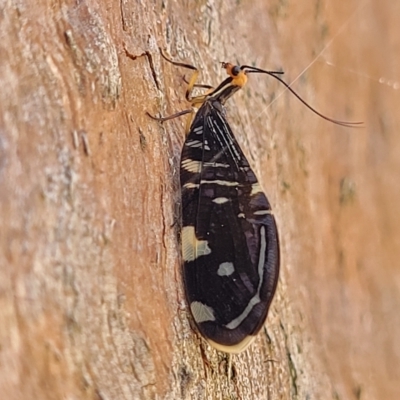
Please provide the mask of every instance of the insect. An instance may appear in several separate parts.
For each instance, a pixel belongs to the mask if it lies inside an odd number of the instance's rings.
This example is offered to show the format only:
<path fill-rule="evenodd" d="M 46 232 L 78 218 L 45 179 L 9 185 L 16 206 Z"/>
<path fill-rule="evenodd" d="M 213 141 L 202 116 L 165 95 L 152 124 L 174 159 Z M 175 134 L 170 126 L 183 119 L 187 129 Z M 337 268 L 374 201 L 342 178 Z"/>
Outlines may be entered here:
<path fill-rule="evenodd" d="M 280 260 L 278 230 L 270 204 L 262 190 L 255 175 L 237 142 L 227 121 L 224 105 L 229 98 L 245 85 L 249 74 L 260 73 L 272 76 L 283 84 L 310 109 L 322 117 L 340 125 L 349 126 L 354 124 L 333 120 L 322 115 L 300 98 L 279 76 L 282 72 L 267 71 L 246 65 L 239 66 L 228 63 L 221 63 L 229 76 L 215 90 L 207 85 L 195 85 L 199 72 L 194 66 L 169 60 L 161 51 L 163 58 L 174 65 L 192 69 L 194 73 L 188 84 L 186 98 L 192 106 L 199 108 L 192 121 L 181 153 L 180 176 L 182 203 L 182 223 L 181 240 L 183 264 L 183 278 L 186 297 L 196 326 L 205 339 L 216 349 L 229 353 L 240 353 L 252 342 L 264 323 L 277 286 Z M 161 122 L 193 112 L 191 108 L 165 118 L 150 117 Z M 204 87 L 209 89 L 204 95 L 192 97 L 191 93 L 194 86 Z"/>

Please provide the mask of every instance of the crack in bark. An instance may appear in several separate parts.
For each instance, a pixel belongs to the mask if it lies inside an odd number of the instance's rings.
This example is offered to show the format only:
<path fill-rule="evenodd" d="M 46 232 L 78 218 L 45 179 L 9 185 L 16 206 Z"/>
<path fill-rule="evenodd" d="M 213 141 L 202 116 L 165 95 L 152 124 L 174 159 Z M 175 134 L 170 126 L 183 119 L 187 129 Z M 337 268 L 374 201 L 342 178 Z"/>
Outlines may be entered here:
<path fill-rule="evenodd" d="M 137 55 L 133 54 L 127 49 L 125 45 L 124 46 L 125 55 L 132 60 L 136 61 L 135 60 L 142 57 L 146 57 L 148 60 L 152 76 L 155 84 L 158 90 L 161 90 L 160 85 L 158 81 L 157 76 L 154 65 L 153 58 L 150 52 L 146 51 L 142 53 Z"/>
<path fill-rule="evenodd" d="M 158 82 L 157 77 L 155 70 L 152 56 L 150 52 L 146 51 L 145 54 L 147 57 L 149 61 L 150 68 L 152 73 L 153 79 L 158 90 L 160 90 L 160 86 Z"/>

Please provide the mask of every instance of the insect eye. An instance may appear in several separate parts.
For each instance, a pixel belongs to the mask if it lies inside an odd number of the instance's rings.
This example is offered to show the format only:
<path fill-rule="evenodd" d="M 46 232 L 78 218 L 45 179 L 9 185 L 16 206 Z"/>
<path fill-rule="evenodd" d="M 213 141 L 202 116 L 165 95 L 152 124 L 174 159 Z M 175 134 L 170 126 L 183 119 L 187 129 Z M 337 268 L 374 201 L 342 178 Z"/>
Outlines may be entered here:
<path fill-rule="evenodd" d="M 232 75 L 237 76 L 239 74 L 240 70 L 240 66 L 236 65 L 232 68 Z"/>

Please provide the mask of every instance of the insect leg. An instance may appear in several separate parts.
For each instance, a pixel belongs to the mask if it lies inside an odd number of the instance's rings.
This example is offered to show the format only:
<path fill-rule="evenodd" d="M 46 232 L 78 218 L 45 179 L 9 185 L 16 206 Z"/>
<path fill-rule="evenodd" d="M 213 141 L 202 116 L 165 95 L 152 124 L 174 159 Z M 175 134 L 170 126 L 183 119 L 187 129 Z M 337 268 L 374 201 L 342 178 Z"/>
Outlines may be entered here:
<path fill-rule="evenodd" d="M 169 120 L 174 119 L 187 114 L 192 114 L 194 111 L 191 109 L 188 109 L 184 110 L 166 117 L 156 117 L 152 115 L 148 112 L 146 110 L 146 114 L 151 118 L 154 120 L 161 122 L 161 123 Z"/>
<path fill-rule="evenodd" d="M 179 66 L 194 71 L 193 74 L 188 82 L 187 81 L 188 85 L 185 96 L 186 100 L 192 103 L 192 105 L 197 104 L 202 104 L 210 90 L 214 89 L 212 86 L 200 84 L 196 84 L 200 71 L 195 67 L 189 64 L 174 61 L 165 55 L 160 47 L 160 52 L 163 58 L 170 63 L 176 66 Z M 192 97 L 192 92 L 194 87 L 200 87 L 209 89 L 206 94 L 198 96 Z M 186 83 L 186 78 L 185 81 Z"/>

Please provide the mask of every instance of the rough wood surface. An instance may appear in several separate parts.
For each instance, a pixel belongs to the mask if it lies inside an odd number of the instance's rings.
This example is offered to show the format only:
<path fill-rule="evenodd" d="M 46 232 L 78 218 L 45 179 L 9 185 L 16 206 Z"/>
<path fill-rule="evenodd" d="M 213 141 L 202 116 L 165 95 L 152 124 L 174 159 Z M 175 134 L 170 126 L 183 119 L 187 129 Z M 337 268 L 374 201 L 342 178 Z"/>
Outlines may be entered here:
<path fill-rule="evenodd" d="M 400 398 L 400 211 L 400 148 L 399 130 L 400 82 L 400 4 L 388 1 L 306 2 L 255 1 L 69 1 L 0 1 L 0 399 L 317 399 L 394 400 Z M 227 371 L 229 362 L 225 355 L 212 350 L 193 332 L 181 287 L 179 242 L 176 221 L 179 215 L 178 166 L 185 122 L 177 119 L 161 126 L 145 116 L 146 111 L 167 115 L 185 108 L 183 71 L 162 61 L 158 48 L 163 47 L 175 58 L 201 67 L 203 83 L 217 84 L 224 76 L 218 61 L 240 62 L 270 69 L 284 69 L 286 82 L 296 81 L 292 87 L 320 111 L 337 119 L 365 121 L 364 129 L 345 129 L 319 119 L 268 77 L 256 76 L 228 105 L 229 120 L 275 210 L 281 236 L 282 270 L 278 291 L 264 329 L 250 349 L 232 359 L 231 380 Z"/>

